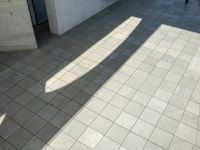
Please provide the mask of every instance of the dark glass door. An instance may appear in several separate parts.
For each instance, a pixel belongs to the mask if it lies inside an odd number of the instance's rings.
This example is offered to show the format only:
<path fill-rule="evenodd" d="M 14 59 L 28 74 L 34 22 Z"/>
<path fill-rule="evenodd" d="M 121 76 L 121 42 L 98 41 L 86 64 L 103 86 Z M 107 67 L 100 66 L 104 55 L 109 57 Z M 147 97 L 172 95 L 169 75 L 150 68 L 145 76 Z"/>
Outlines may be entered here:
<path fill-rule="evenodd" d="M 45 2 L 44 0 L 32 0 L 35 13 L 35 17 L 36 17 L 37 24 L 40 24 L 48 20 L 47 15 L 46 9 Z"/>

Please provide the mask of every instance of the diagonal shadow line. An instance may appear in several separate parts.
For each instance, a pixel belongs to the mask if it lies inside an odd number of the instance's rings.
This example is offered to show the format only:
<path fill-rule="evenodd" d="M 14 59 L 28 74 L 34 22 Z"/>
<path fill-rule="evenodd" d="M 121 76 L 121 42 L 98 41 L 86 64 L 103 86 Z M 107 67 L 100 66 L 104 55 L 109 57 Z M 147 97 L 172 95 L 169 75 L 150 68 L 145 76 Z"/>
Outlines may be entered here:
<path fill-rule="evenodd" d="M 179 26 L 182 28 L 186 28 L 190 30 L 195 27 L 193 27 L 181 26 L 184 24 L 180 23 L 179 25 L 176 24 L 177 18 L 174 18 L 174 20 L 163 20 L 161 24 L 158 20 L 158 22 L 152 23 L 151 27 L 147 26 L 147 21 L 146 23 L 147 18 L 140 18 L 143 20 L 139 23 L 139 24 L 125 41 L 108 56 L 100 63 L 94 68 L 85 74 L 69 84 L 61 89 L 60 89 L 56 92 L 60 92 L 71 99 L 74 102 L 80 104 L 79 107 L 75 107 L 73 111 L 71 112 L 70 113 L 71 117 L 66 120 L 65 120 L 61 126 L 61 127 L 65 126 L 71 118 L 72 117 L 73 119 L 77 114 L 84 106 L 84 105 L 90 101 L 90 100 L 109 79 L 120 69 L 123 65 L 136 51 L 140 49 L 140 48 L 151 35 L 163 24 L 175 26 Z M 92 81 L 96 76 L 101 77 L 102 81 L 95 86 L 91 86 L 90 92 L 86 92 L 84 88 L 87 88 L 88 84 L 80 86 L 80 84 L 84 83 L 85 80 L 89 80 Z M 79 92 L 74 95 L 73 95 L 71 89 L 78 86 L 75 85 L 79 85 L 78 90 Z M 129 51 L 128 55 L 123 55 L 122 53 L 128 49 Z M 44 142 L 47 142 L 51 140 L 52 136 L 50 136 L 50 138 Z M 115 54 L 119 54 L 114 58 L 110 56 L 115 56 Z M 137 16 L 141 17 L 141 15 Z M 136 43 L 133 41 L 137 41 Z M 56 134 L 56 130 L 54 134 Z M 107 74 L 104 73 L 107 72 Z M 71 97 L 72 94 L 73 96 Z"/>
<path fill-rule="evenodd" d="M 145 31 L 145 23 L 146 22 L 142 21 L 141 22 L 131 34 L 125 42 L 123 43 L 107 57 L 100 63 L 94 68 L 79 78 L 64 87 L 63 88 L 52 92 L 57 92 L 61 93 L 69 98 L 70 98 L 73 103 L 76 103 L 76 107 L 74 107 L 73 110 L 69 110 L 71 111 L 66 110 L 70 116 L 63 121 L 59 128 L 52 130 L 43 136 L 40 131 L 36 136 L 37 137 L 44 142 L 47 143 L 59 132 L 59 129 L 63 128 L 70 120 L 76 116 L 79 111 L 83 108 L 86 103 L 90 101 L 90 100 L 97 92 L 119 69 L 141 46 L 152 34 L 159 26 L 155 27 L 154 30 L 150 29 L 147 27 Z M 97 85 L 93 87 L 94 86 L 91 87 L 90 92 L 84 91 L 87 88 L 88 84 L 86 85 L 81 85 L 80 87 L 80 84 L 84 83 L 85 80 L 93 80 L 95 76 L 99 76 L 103 78 L 103 80 Z M 141 44 L 134 44 L 132 43 L 132 39 L 137 39 L 138 34 L 141 37 L 138 42 Z M 121 54 L 126 49 L 130 50 L 128 55 L 123 55 Z M 108 75 L 104 74 L 102 68 L 104 66 L 106 66 L 107 74 Z M 114 58 L 109 57 L 115 54 L 120 54 Z M 41 130 L 45 131 L 46 129 L 50 127 L 46 126 L 41 129 Z M 73 90 L 77 90 L 78 92 L 74 94 L 73 95 Z M 78 90 L 76 85 L 79 85 Z M 70 104 L 67 108 L 70 109 Z M 72 103 L 71 107 L 73 107 Z M 51 94 L 53 93 L 48 93 Z"/>

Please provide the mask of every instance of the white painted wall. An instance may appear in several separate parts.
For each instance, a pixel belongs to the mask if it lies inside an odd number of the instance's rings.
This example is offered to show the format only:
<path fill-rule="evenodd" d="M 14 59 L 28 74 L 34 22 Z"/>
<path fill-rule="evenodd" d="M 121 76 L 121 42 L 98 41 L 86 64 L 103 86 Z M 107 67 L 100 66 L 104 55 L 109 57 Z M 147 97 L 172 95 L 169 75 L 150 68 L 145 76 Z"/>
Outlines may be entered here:
<path fill-rule="evenodd" d="M 55 34 L 60 35 L 66 32 L 82 22 L 94 15 L 108 6 L 112 4 L 118 0 L 46 0 L 46 4 L 48 15 L 49 23 L 51 32 Z"/>

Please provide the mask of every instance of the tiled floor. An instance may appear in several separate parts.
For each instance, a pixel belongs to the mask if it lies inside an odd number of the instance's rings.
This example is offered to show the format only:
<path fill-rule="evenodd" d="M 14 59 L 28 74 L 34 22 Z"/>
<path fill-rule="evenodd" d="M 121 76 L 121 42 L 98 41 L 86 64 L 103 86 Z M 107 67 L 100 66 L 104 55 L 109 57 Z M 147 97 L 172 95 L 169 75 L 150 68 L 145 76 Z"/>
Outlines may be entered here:
<path fill-rule="evenodd" d="M 17 149 L 28 150 L 87 150 L 91 149 L 100 150 L 161 150 L 165 149 L 174 150 L 200 150 L 200 18 L 200 11 L 196 1 L 192 1 L 188 6 L 184 6 L 183 0 L 122 0 L 119 2 L 60 37 L 53 37 L 45 42 L 40 49 L 31 51 L 3 53 L 0 54 L 0 108 L 1 112 L 0 123 L 0 150 L 13 150 Z"/>

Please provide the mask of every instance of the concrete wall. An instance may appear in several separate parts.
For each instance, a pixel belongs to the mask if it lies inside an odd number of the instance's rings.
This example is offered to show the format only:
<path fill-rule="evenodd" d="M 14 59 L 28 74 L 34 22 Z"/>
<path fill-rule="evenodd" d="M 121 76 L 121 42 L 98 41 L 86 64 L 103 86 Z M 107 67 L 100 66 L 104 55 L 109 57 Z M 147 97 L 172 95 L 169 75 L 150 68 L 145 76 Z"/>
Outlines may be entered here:
<path fill-rule="evenodd" d="M 60 35 L 64 33 L 74 27 L 87 19 L 103 9 L 117 1 L 118 0 L 46 0 L 46 4 L 48 15 L 48 16 L 50 27 L 51 32 L 55 34 Z"/>
<path fill-rule="evenodd" d="M 0 51 L 20 50 L 24 50 L 33 49 L 37 48 L 37 46 L 30 17 L 26 0 L 0 0 Z"/>

